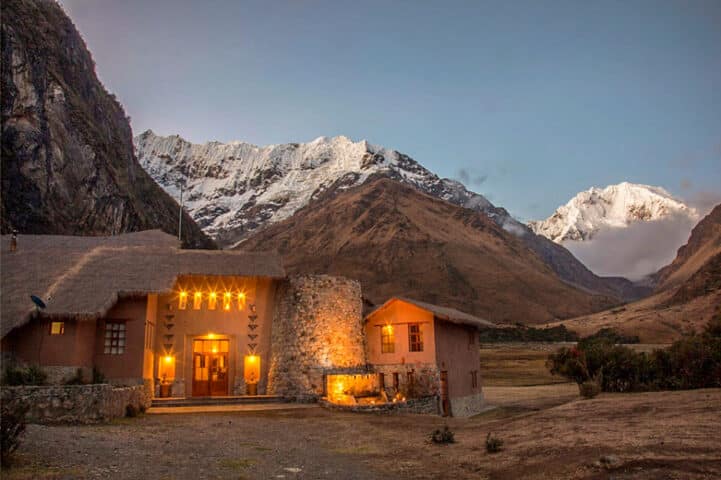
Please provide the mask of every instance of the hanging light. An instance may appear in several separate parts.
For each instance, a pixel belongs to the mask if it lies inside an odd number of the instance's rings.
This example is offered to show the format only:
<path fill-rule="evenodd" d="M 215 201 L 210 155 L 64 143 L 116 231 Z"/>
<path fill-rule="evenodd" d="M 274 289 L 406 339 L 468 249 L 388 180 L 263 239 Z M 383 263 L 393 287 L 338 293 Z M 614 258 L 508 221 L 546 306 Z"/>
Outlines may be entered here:
<path fill-rule="evenodd" d="M 181 310 L 185 310 L 187 306 L 188 294 L 186 291 L 181 291 L 179 294 L 179 300 L 178 309 Z"/>
<path fill-rule="evenodd" d="M 194 296 L 193 309 L 196 310 L 200 310 L 202 303 L 202 292 L 200 291 L 196 291 L 194 292 Z"/>
<path fill-rule="evenodd" d="M 246 296 L 244 292 L 238 292 L 237 296 L 238 308 L 240 310 L 244 309 L 245 304 Z"/>
<path fill-rule="evenodd" d="M 225 292 L 223 298 L 223 310 L 225 311 L 229 311 L 231 310 L 232 298 L 232 294 L 229 292 Z"/>
<path fill-rule="evenodd" d="M 217 299 L 217 295 L 215 291 L 211 291 L 209 295 L 208 302 L 208 309 L 211 310 L 215 310 L 216 306 Z"/>

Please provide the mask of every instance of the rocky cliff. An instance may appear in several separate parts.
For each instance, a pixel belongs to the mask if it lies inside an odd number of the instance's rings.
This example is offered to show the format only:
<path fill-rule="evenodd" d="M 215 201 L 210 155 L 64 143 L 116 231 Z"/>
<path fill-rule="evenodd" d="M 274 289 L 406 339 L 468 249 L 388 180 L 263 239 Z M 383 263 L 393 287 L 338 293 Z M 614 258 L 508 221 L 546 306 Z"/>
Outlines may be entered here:
<path fill-rule="evenodd" d="M 132 134 L 128 119 L 118 101 L 106 91 L 96 76 L 94 62 L 78 31 L 56 2 L 49 0 L 8 0 L 2 2 L 2 200 L 1 212 L 3 233 L 15 229 L 23 233 L 43 233 L 96 235 L 160 228 L 169 233 L 178 234 L 178 204 L 160 188 L 138 163 L 133 153 Z M 183 239 L 186 246 L 212 247 L 213 243 L 186 213 L 183 226 Z"/>

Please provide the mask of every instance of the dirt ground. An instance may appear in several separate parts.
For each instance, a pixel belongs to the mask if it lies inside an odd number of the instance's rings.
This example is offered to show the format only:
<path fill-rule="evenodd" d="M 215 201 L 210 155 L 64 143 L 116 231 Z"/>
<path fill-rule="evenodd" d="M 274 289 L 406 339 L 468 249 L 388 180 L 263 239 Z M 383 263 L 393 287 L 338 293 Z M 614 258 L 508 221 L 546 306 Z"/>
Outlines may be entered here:
<path fill-rule="evenodd" d="M 637 394 L 604 394 L 592 400 L 579 400 L 574 385 L 562 384 L 531 387 L 485 387 L 488 400 L 500 406 L 472 419 L 445 419 L 433 416 L 356 414 L 332 412 L 316 407 L 304 409 L 245 412 L 146 415 L 101 426 L 29 426 L 14 467 L 3 471 L 3 479 L 57 478 L 248 479 L 282 478 L 291 479 L 331 478 L 338 479 L 435 478 L 481 479 L 554 478 L 639 478 L 644 479 L 721 478 L 721 438 L 718 433 L 721 416 L 721 389 Z M 445 425 L 455 432 L 457 443 L 440 447 L 427 442 L 430 431 Z M 489 431 L 505 441 L 502 452 L 488 455 L 483 444 Z M 604 455 L 609 462 L 603 466 L 598 463 Z"/>

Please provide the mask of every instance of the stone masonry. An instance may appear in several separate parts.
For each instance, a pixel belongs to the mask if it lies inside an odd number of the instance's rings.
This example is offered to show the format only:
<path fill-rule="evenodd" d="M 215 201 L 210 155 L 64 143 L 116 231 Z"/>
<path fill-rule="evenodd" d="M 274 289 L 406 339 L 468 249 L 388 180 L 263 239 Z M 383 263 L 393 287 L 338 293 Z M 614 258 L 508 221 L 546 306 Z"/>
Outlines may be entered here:
<path fill-rule="evenodd" d="M 278 302 L 273 320 L 271 339 L 271 360 L 268 378 L 268 393 L 301 400 L 317 399 L 324 394 L 324 375 L 332 373 L 365 371 L 366 359 L 362 312 L 361 288 L 358 281 L 324 275 L 289 277 L 278 288 Z"/>

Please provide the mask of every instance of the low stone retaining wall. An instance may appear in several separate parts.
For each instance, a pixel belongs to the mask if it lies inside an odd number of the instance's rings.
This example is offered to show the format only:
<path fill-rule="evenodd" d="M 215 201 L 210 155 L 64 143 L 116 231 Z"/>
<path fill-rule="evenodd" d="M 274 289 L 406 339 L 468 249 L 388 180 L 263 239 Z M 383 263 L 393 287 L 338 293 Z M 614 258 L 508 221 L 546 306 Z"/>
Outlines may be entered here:
<path fill-rule="evenodd" d="M 341 405 L 330 402 L 325 398 L 321 399 L 318 403 L 323 407 L 332 410 L 353 412 L 382 414 L 397 413 L 431 414 L 436 416 L 439 412 L 439 400 L 437 396 L 428 396 L 413 399 L 409 399 L 404 402 L 353 405 Z"/>
<path fill-rule="evenodd" d="M 124 387 L 114 387 L 108 384 L 93 384 L 95 385 L 35 386 L 24 386 L 2 387 L 0 396 L 3 405 L 11 408 L 20 403 L 29 406 L 26 418 L 29 423 L 51 424 L 56 423 L 93 423 L 106 422 L 114 418 L 126 416 L 126 407 L 131 404 L 136 410 L 141 411 L 150 406 L 150 399 L 147 393 L 147 388 L 143 385 Z"/>

